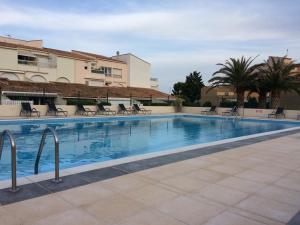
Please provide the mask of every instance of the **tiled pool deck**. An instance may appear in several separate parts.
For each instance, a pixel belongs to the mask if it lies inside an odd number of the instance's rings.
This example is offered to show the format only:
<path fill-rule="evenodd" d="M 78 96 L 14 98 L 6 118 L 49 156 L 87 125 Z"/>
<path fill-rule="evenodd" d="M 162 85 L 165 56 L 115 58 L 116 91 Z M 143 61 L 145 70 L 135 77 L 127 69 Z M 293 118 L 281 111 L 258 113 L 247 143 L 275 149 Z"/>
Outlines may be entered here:
<path fill-rule="evenodd" d="M 228 225 L 299 224 L 299 217 L 295 216 L 300 209 L 300 133 L 295 131 L 286 136 L 275 135 L 270 138 L 262 137 L 255 141 L 246 140 L 225 146 L 227 151 L 220 151 L 207 155 L 196 154 L 191 152 L 189 157 L 177 154 L 176 158 L 169 157 L 170 161 L 166 164 L 156 160 L 149 161 L 144 168 L 145 163 L 127 164 L 118 167 L 114 166 L 115 174 L 99 182 L 99 177 L 109 174 L 102 170 L 103 174 L 96 173 L 87 175 L 82 174 L 82 183 L 73 188 L 69 188 L 68 185 L 73 186 L 68 182 L 57 187 L 41 183 L 37 184 L 41 191 L 40 196 L 31 199 L 8 204 L 4 200 L 0 210 L 0 224 L 6 225 L 15 224 L 34 224 L 111 225 L 202 225 Z M 76 180 L 69 176 L 68 181 Z"/>

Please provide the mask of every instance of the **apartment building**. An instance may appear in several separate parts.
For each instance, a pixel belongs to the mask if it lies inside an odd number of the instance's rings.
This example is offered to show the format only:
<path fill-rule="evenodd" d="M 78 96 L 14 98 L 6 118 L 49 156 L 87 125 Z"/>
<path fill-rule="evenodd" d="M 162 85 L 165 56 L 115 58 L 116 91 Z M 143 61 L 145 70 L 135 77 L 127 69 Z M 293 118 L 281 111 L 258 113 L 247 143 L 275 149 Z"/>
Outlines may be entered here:
<path fill-rule="evenodd" d="M 77 61 L 78 61 L 85 65 L 89 63 L 89 57 L 77 55 L 70 52 L 48 48 L 44 48 L 41 40 L 26 41 L 22 40 L 14 39 L 7 37 L 0 37 L 0 78 L 7 78 L 11 80 L 29 81 L 36 82 L 57 82 L 74 83 L 76 70 L 75 66 Z"/>
<path fill-rule="evenodd" d="M 128 65 L 128 86 L 130 87 L 134 87 L 151 88 L 157 90 L 159 89 L 158 79 L 156 78 L 151 78 L 150 72 L 151 68 L 151 64 L 148 62 L 130 53 L 124 54 L 119 54 L 119 52 L 118 51 L 116 55 L 112 57 L 113 59 L 120 60 L 124 62 Z"/>
<path fill-rule="evenodd" d="M 101 55 L 76 50 L 68 51 L 56 50 L 58 49 L 44 48 L 42 40 L 31 40 L 29 41 L 16 39 L 9 37 L 0 37 L 0 78 L 6 78 L 10 80 L 38 82 L 53 82 L 74 83 L 85 84 L 90 86 L 107 87 L 131 87 L 152 88 L 158 90 L 158 79 L 150 80 L 150 68 L 151 64 L 131 54 L 125 54 L 120 57 L 108 57 Z"/>
<path fill-rule="evenodd" d="M 72 53 L 79 56 L 87 57 L 91 60 L 87 66 L 87 69 L 83 69 L 80 61 L 76 61 L 76 68 L 77 68 L 75 80 L 76 83 L 82 83 L 86 84 L 90 86 L 105 86 L 124 87 L 128 87 L 128 67 L 126 63 L 122 61 L 100 55 L 81 51 L 72 50 Z"/>

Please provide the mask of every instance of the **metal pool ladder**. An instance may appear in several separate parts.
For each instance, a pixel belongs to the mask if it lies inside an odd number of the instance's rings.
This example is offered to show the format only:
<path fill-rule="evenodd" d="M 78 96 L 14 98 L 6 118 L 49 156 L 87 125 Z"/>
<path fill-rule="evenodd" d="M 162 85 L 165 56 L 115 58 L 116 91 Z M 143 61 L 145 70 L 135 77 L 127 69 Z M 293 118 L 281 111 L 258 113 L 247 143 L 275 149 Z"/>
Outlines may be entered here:
<path fill-rule="evenodd" d="M 58 183 L 62 181 L 62 180 L 59 175 L 59 140 L 56 132 L 53 128 L 49 127 L 44 130 L 40 144 L 36 159 L 35 164 L 35 174 L 38 174 L 39 170 L 39 163 L 43 148 L 45 144 L 45 140 L 48 132 L 49 132 L 53 135 L 54 139 L 55 147 L 55 178 L 53 181 L 56 183 Z"/>
<path fill-rule="evenodd" d="M 5 130 L 1 133 L 0 140 L 0 159 L 1 159 L 3 148 L 3 144 L 5 135 L 7 135 L 9 137 L 11 146 L 11 175 L 12 185 L 11 189 L 8 189 L 12 192 L 16 192 L 20 190 L 21 189 L 17 187 L 17 183 L 16 166 L 16 143 L 14 138 L 12 134 L 9 130 Z"/>

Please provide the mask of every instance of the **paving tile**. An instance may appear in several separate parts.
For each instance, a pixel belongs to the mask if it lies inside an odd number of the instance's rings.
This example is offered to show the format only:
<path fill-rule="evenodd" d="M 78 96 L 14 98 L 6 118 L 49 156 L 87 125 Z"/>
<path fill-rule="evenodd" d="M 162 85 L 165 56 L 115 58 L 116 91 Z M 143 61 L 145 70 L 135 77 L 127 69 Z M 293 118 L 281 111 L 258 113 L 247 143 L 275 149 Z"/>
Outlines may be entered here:
<path fill-rule="evenodd" d="M 55 214 L 44 218 L 33 223 L 31 222 L 23 224 L 25 225 L 97 225 L 99 224 L 98 220 L 94 217 L 78 209 L 71 209 L 73 210 L 68 210 L 61 213 Z"/>
<path fill-rule="evenodd" d="M 163 181 L 160 182 L 162 183 L 172 187 L 184 192 L 191 192 L 198 191 L 202 188 L 210 184 L 208 182 L 197 179 L 195 179 L 191 177 L 180 175 L 182 176 L 177 176 L 163 180 Z"/>
<path fill-rule="evenodd" d="M 242 216 L 251 220 L 254 220 L 261 223 L 268 225 L 285 225 L 285 223 L 280 222 L 276 220 L 273 220 L 264 216 L 259 215 L 255 213 L 250 212 L 248 211 L 232 207 L 234 208 L 230 208 L 227 210 L 238 215 Z"/>
<path fill-rule="evenodd" d="M 265 225 L 265 224 L 255 221 L 233 213 L 229 211 L 225 211 L 227 212 L 224 212 L 211 219 L 206 223 L 203 225 Z"/>
<path fill-rule="evenodd" d="M 133 189 L 137 189 L 142 187 L 154 183 L 146 179 L 135 174 L 131 175 L 130 173 L 130 175 L 126 175 L 119 177 L 114 178 L 103 181 L 102 184 L 106 185 L 109 189 L 114 191 L 116 192 L 125 191 L 129 191 Z"/>
<path fill-rule="evenodd" d="M 149 170 L 145 170 L 139 173 L 138 174 L 154 180 L 158 180 L 159 181 L 176 175 L 185 174 L 191 171 L 195 170 L 195 166 L 186 166 L 185 163 L 179 163 L 181 164 L 175 163 L 177 164 L 171 164 L 155 168 Z"/>
<path fill-rule="evenodd" d="M 116 225 L 185 225 L 185 224 L 168 215 L 155 210 L 148 210 L 150 209 L 143 211 L 132 216 L 119 223 L 114 224 Z"/>
<path fill-rule="evenodd" d="M 150 185 L 137 190 L 131 190 L 133 191 L 122 193 L 125 195 L 137 201 L 149 206 L 156 206 L 172 199 L 178 196 L 178 193 L 176 193 L 172 191 L 158 185 Z"/>
<path fill-rule="evenodd" d="M 300 192 L 276 186 L 267 186 L 269 187 L 264 188 L 257 192 L 257 194 L 263 196 L 263 197 L 278 201 L 284 203 L 285 203 L 297 206 L 300 210 Z"/>
<path fill-rule="evenodd" d="M 240 178 L 246 179 L 252 181 L 260 182 L 265 183 L 267 184 L 275 181 L 279 179 L 279 176 L 277 176 L 260 172 L 253 170 L 248 170 L 234 175 Z"/>
<path fill-rule="evenodd" d="M 41 219 L 47 216 L 68 210 L 72 208 L 72 206 L 68 203 L 58 198 L 53 195 L 49 195 L 41 197 L 40 197 L 8 205 L 4 206 L 5 209 L 8 210 L 9 214 L 15 217 L 19 218 L 23 221 L 28 222 L 33 222 Z"/>
<path fill-rule="evenodd" d="M 266 184 L 260 182 L 256 182 L 244 179 L 237 177 L 232 176 L 224 179 L 216 183 L 220 185 L 221 185 L 242 191 L 243 192 L 249 193 L 253 193 L 262 188 L 266 186 Z"/>
<path fill-rule="evenodd" d="M 212 171 L 204 169 L 201 169 L 194 171 L 187 174 L 187 176 L 198 179 L 209 182 L 216 182 L 221 180 L 227 177 L 228 177 L 228 175 L 223 173 Z"/>
<path fill-rule="evenodd" d="M 197 201 L 184 196 L 180 196 L 178 197 L 161 205 L 157 208 L 161 211 L 187 224 L 192 225 L 196 225 L 201 224 L 205 222 L 211 218 L 217 215 L 222 212 L 225 208 L 221 205 L 209 204 L 206 202 Z"/>
<path fill-rule="evenodd" d="M 266 173 L 277 176 L 282 176 L 287 174 L 291 172 L 290 170 L 277 166 L 270 164 L 266 165 L 262 165 L 254 167 L 252 168 L 255 170 L 261 172 Z"/>
<path fill-rule="evenodd" d="M 219 185 L 213 184 L 212 184 L 205 187 L 198 192 L 194 194 L 190 195 L 195 198 L 200 197 L 204 197 L 211 200 L 227 205 L 233 205 L 246 198 L 248 195 L 247 193 L 239 191 L 238 190 Z"/>
<path fill-rule="evenodd" d="M 22 221 L 18 218 L 9 214 L 7 211 L 0 207 L 0 224 L 3 225 L 21 225 L 22 223 Z"/>
<path fill-rule="evenodd" d="M 245 170 L 246 169 L 238 166 L 237 166 L 225 164 L 216 164 L 218 165 L 213 165 L 206 168 L 206 169 L 211 170 L 213 171 L 227 174 L 232 175 L 236 174 Z"/>
<path fill-rule="evenodd" d="M 86 205 L 80 208 L 82 209 L 97 218 L 97 219 L 101 225 L 105 225 L 118 222 L 121 221 L 130 216 L 136 214 L 146 208 L 145 207 L 144 205 L 124 196 L 117 194 L 93 203 Z"/>
<path fill-rule="evenodd" d="M 300 179 L 298 179 L 294 177 L 286 177 L 279 179 L 275 184 L 278 186 L 293 190 L 298 191 L 300 192 Z"/>
<path fill-rule="evenodd" d="M 101 182 L 96 182 L 98 183 L 95 183 L 79 187 L 60 192 L 57 192 L 56 195 L 70 203 L 76 206 L 80 206 L 94 202 L 99 200 L 113 195 L 115 193 L 110 190 L 102 185 Z"/>
<path fill-rule="evenodd" d="M 288 204 L 282 203 L 261 197 L 261 196 L 254 195 L 241 202 L 237 205 L 237 207 L 257 214 L 263 216 L 267 217 L 271 219 L 276 220 L 283 223 L 287 223 L 297 212 L 298 210 L 297 208 L 293 206 Z"/>

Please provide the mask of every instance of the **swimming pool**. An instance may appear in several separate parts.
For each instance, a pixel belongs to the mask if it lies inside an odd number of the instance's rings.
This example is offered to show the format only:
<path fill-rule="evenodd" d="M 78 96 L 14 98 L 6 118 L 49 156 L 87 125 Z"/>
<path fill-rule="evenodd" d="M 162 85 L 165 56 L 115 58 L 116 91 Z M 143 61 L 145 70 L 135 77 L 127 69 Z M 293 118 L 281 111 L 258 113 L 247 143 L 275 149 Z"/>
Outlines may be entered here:
<path fill-rule="evenodd" d="M 295 127 L 300 125 L 296 122 L 244 119 L 239 119 L 216 117 L 185 115 L 166 115 L 164 116 L 141 116 L 119 117 L 75 118 L 29 120 L 9 121 L 0 121 L 0 132 L 7 128 L 12 132 L 16 139 L 17 151 L 17 173 L 18 177 L 32 175 L 34 170 L 34 163 L 39 146 L 43 130 L 47 127 L 51 127 L 55 129 L 58 135 L 60 142 L 60 169 L 79 166 L 97 162 L 101 162 L 125 157 L 169 150 L 182 147 L 249 135 Z M 53 138 L 49 135 L 46 140 L 46 144 L 40 162 L 40 172 L 54 171 L 54 151 Z M 0 180 L 10 178 L 11 169 L 10 160 L 10 148 L 6 138 L 4 146 L 2 158 L 0 161 Z"/>

